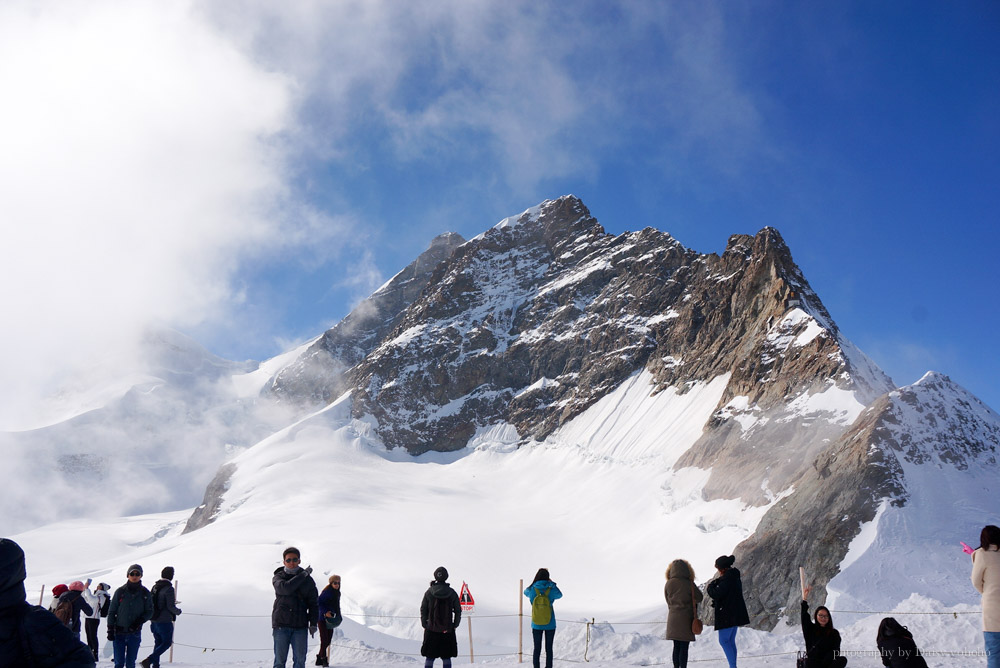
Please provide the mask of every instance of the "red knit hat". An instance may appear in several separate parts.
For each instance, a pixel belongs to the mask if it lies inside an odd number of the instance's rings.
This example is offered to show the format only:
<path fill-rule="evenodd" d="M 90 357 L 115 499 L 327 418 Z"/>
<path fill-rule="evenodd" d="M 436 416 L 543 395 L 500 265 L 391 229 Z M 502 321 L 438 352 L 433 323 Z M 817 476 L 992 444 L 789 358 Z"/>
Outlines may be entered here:
<path fill-rule="evenodd" d="M 58 597 L 62 594 L 69 590 L 66 584 L 58 584 L 52 588 L 52 593 L 54 597 Z"/>

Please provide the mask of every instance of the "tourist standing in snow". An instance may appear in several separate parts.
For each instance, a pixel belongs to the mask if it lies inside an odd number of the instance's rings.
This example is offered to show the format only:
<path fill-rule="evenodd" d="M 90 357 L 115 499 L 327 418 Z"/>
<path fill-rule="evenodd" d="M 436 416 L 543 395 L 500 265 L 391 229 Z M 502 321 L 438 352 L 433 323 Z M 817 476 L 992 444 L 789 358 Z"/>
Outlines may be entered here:
<path fill-rule="evenodd" d="M 274 653 L 273 668 L 285 668 L 290 647 L 293 655 L 293 668 L 304 668 L 307 654 L 308 636 L 314 636 L 317 629 L 318 601 L 318 589 L 311 575 L 312 567 L 300 567 L 301 557 L 299 550 L 294 547 L 287 547 L 283 553 L 283 565 L 274 571 L 272 583 L 276 596 L 272 611 L 272 630 Z"/>
<path fill-rule="evenodd" d="M 50 612 L 39 606 L 27 604 L 24 583 L 26 576 L 24 552 L 16 542 L 3 537 L 0 541 L 0 666 L 9 667 L 34 666 L 38 668 L 94 668 L 95 661 L 87 647 L 63 624 Z"/>
<path fill-rule="evenodd" d="M 108 639 L 113 642 L 115 668 L 135 668 L 136 660 L 141 642 L 141 628 L 152 617 L 153 609 L 151 592 L 141 584 L 143 571 L 140 565 L 134 564 L 127 569 L 127 582 L 116 590 L 111 598 L 108 616 Z"/>
<path fill-rule="evenodd" d="M 974 586 L 982 595 L 983 625 L 985 647 L 988 668 L 1000 668 L 1000 527 L 993 525 L 986 525 L 981 532 L 981 546 L 972 553 L 973 565 L 971 579 Z"/>
<path fill-rule="evenodd" d="M 329 666 L 328 653 L 334 630 L 343 620 L 340 607 L 341 589 L 341 576 L 334 574 L 329 577 L 329 583 L 319 595 L 318 600 L 318 625 L 320 637 L 320 646 L 316 660 L 316 666 Z"/>
<path fill-rule="evenodd" d="M 563 596 L 555 582 L 551 581 L 549 571 L 545 568 L 540 568 L 537 572 L 532 583 L 524 590 L 524 595 L 528 597 L 532 605 L 532 617 L 531 624 L 533 640 L 533 668 L 540 668 L 540 657 L 543 637 L 544 639 L 546 660 L 545 664 L 546 668 L 552 668 L 553 662 L 553 647 L 556 619 L 551 602 Z"/>
<path fill-rule="evenodd" d="M 102 614 L 106 616 L 109 603 L 110 595 L 108 591 L 110 587 L 105 583 L 99 583 L 93 594 L 88 590 L 83 591 L 83 595 L 93 610 L 84 621 L 87 643 L 93 654 L 96 662 L 99 657 L 98 631 Z"/>
<path fill-rule="evenodd" d="M 59 603 L 66 602 L 71 606 L 69 622 L 67 625 L 74 634 L 79 638 L 81 629 L 80 614 L 89 615 L 93 613 L 93 608 L 83 596 L 83 592 L 86 591 L 87 585 L 80 581 L 74 581 L 68 586 L 68 590 L 59 596 Z"/>
<path fill-rule="evenodd" d="M 812 587 L 806 587 L 803 591 L 803 599 L 801 603 L 801 625 L 806 647 L 806 668 L 842 668 L 847 662 L 847 658 L 840 655 L 841 645 L 841 637 L 838 631 L 834 627 L 829 609 L 824 606 L 817 606 L 813 620 L 810 617 L 807 599 Z"/>
<path fill-rule="evenodd" d="M 425 657 L 425 668 L 432 668 L 435 658 L 441 658 L 443 668 L 451 668 L 451 658 L 458 654 L 455 628 L 459 626 L 461 618 L 461 607 L 458 594 L 446 583 L 449 575 L 446 567 L 440 566 L 434 572 L 434 579 L 424 594 L 420 608 L 420 616 L 424 634 L 421 650 L 421 655 Z"/>
<path fill-rule="evenodd" d="M 52 589 L 52 599 L 49 605 L 49 611 L 55 612 L 54 611 L 58 604 L 60 596 L 64 593 L 68 591 L 68 586 L 65 584 L 57 584 Z"/>
<path fill-rule="evenodd" d="M 912 635 L 907 628 L 901 625 L 893 618 L 887 617 L 882 620 L 878 629 L 876 641 L 883 665 L 889 668 L 928 668 L 926 663 L 916 646 Z"/>
<path fill-rule="evenodd" d="M 159 668 L 161 656 L 169 649 L 172 644 L 174 621 L 181 611 L 176 605 L 175 592 L 172 582 L 174 575 L 174 568 L 169 566 L 162 569 L 161 574 L 161 579 L 154 584 L 151 590 L 153 605 L 153 613 L 150 628 L 154 638 L 154 647 L 152 653 L 146 658 L 140 662 L 143 668 Z"/>
<path fill-rule="evenodd" d="M 703 601 L 703 595 L 694 584 L 695 577 L 693 569 L 687 561 L 678 558 L 670 564 L 666 572 L 666 581 L 664 593 L 668 608 L 666 639 L 673 641 L 672 661 L 674 668 L 687 668 L 689 643 L 696 640 L 692 627 L 697 611 L 697 602 Z"/>
<path fill-rule="evenodd" d="M 718 573 L 716 578 L 708 583 L 707 592 L 712 601 L 715 617 L 715 628 L 718 633 L 720 644 L 726 656 L 730 668 L 737 668 L 737 658 L 736 635 L 739 626 L 749 624 L 749 617 L 744 598 L 740 571 L 734 567 L 735 559 L 733 555 L 718 557 L 715 563 Z"/>

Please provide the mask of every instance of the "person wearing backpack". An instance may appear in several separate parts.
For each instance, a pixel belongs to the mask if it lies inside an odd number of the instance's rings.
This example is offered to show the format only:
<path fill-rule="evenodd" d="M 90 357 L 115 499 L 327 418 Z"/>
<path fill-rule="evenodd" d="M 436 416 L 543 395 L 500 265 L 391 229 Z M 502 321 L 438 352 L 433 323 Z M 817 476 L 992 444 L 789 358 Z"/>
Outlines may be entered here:
<path fill-rule="evenodd" d="M 0 541 L 0 667 L 9 668 L 94 668 L 95 661 L 87 647 L 47 609 L 27 604 L 24 583 L 26 572 L 24 552 L 16 542 L 2 537 Z"/>
<path fill-rule="evenodd" d="M 69 586 L 67 591 L 60 595 L 54 614 L 79 638 L 81 629 L 80 618 L 80 613 L 87 615 L 93 614 L 93 609 L 83 596 L 86 586 L 82 581 L 74 581 Z"/>
<path fill-rule="evenodd" d="M 432 668 L 435 658 L 441 658 L 443 668 L 451 668 L 451 658 L 458 656 L 456 631 L 461 619 L 461 606 L 458 594 L 447 582 L 449 573 L 445 567 L 441 566 L 434 571 L 434 579 L 425 593 L 421 603 L 420 612 L 421 623 L 424 630 L 424 636 L 420 654 L 425 657 L 425 668 Z"/>
<path fill-rule="evenodd" d="M 524 590 L 524 595 L 528 597 L 532 607 L 531 625 L 533 640 L 533 668 L 540 668 L 540 659 L 542 640 L 544 636 L 546 660 L 545 668 L 552 668 L 553 662 L 553 644 L 556 625 L 556 620 L 551 602 L 563 596 L 555 582 L 551 581 L 549 571 L 545 568 L 540 568 L 537 572 L 532 583 Z"/>
<path fill-rule="evenodd" d="M 136 659 L 141 642 L 141 628 L 153 615 L 152 597 L 150 591 L 142 585 L 141 580 L 143 572 L 140 565 L 134 564 L 127 569 L 127 583 L 117 589 L 111 599 L 108 616 L 108 639 L 113 642 L 115 668 L 135 668 Z"/>
<path fill-rule="evenodd" d="M 93 653 L 95 660 L 99 658 L 99 649 L 98 634 L 101 617 L 106 616 L 110 604 L 109 585 L 100 582 L 93 593 L 88 590 L 83 591 L 83 595 L 92 609 L 92 613 L 88 614 L 84 622 L 88 645 Z"/>
<path fill-rule="evenodd" d="M 174 567 L 168 566 L 161 570 L 161 579 L 154 584 L 151 590 L 153 609 L 150 628 L 154 638 L 154 647 L 152 653 L 140 662 L 142 668 L 159 668 L 159 660 L 172 644 L 175 617 L 181 614 L 181 610 L 176 606 L 175 591 L 171 581 L 174 576 Z"/>

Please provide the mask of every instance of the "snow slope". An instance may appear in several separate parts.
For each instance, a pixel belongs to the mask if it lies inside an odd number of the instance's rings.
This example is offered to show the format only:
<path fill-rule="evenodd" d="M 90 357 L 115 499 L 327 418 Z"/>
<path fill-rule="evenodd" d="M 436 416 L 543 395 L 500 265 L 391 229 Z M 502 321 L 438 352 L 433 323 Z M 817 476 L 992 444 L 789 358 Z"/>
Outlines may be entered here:
<path fill-rule="evenodd" d="M 436 565 L 446 565 L 455 586 L 467 581 L 478 603 L 472 622 L 477 662 L 515 666 L 521 588 L 539 566 L 548 567 L 566 595 L 557 604 L 556 655 L 564 661 L 589 661 L 594 666 L 669 665 L 671 644 L 663 640 L 662 572 L 673 557 L 691 560 L 701 584 L 712 575 L 712 562 L 752 532 L 767 507 L 745 507 L 734 501 L 703 501 L 700 492 L 708 471 L 672 468 L 678 452 L 694 439 L 721 395 L 722 378 L 675 397 L 666 391 L 650 398 L 648 380 L 641 373 L 544 441 L 516 449 L 514 428 L 500 424 L 481 431 L 468 449 L 457 453 L 431 453 L 415 458 L 384 449 L 368 421 L 352 420 L 346 397 L 241 453 L 219 517 L 211 526 L 181 536 L 188 511 L 116 519 L 67 521 L 13 536 L 28 553 L 28 592 L 36 601 L 41 587 L 85 577 L 119 586 L 129 563 L 143 564 L 149 586 L 163 565 L 175 566 L 183 615 L 177 625 L 176 665 L 270 665 L 269 613 L 273 595 L 269 581 L 285 545 L 298 545 L 321 586 L 333 571 L 343 576 L 346 620 L 332 658 L 335 665 L 371 666 L 419 662 L 418 602 Z M 980 648 L 978 598 L 967 581 L 968 565 L 955 541 L 973 542 L 977 519 L 989 511 L 957 477 L 944 493 L 881 513 L 872 540 L 860 542 L 848 568 L 832 583 L 839 596 L 832 607 L 847 650 L 871 651 L 881 611 L 897 609 L 925 651 L 974 652 Z M 771 633 L 740 630 L 741 665 L 788 666 L 802 639 L 794 628 Z M 691 659 L 725 665 L 711 631 L 692 647 Z M 953 507 L 941 505 L 940 498 L 960 499 L 958 510 L 971 519 L 956 527 Z M 929 656 L 931 667 L 956 665 L 954 655 Z M 857 656 L 851 666 L 880 666 L 877 658 Z M 459 634 L 461 652 L 468 654 L 467 625 Z"/>

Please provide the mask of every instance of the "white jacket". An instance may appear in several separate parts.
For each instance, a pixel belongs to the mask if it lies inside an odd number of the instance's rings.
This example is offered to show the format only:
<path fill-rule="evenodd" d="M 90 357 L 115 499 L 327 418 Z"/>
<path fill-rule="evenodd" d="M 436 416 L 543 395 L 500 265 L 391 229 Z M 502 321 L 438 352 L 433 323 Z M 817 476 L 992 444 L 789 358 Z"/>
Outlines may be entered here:
<path fill-rule="evenodd" d="M 983 630 L 987 632 L 1000 632 L 1000 552 L 995 545 L 989 550 L 977 549 L 972 553 L 973 566 L 971 576 L 972 584 L 982 595 L 983 623 Z"/>
<path fill-rule="evenodd" d="M 93 619 L 100 619 L 100 609 L 105 600 L 107 600 L 110 596 L 108 592 L 102 589 L 91 592 L 89 589 L 82 592 L 83 597 L 93 610 L 93 612 L 86 617 Z"/>

